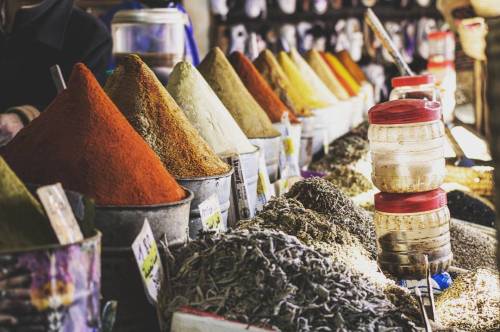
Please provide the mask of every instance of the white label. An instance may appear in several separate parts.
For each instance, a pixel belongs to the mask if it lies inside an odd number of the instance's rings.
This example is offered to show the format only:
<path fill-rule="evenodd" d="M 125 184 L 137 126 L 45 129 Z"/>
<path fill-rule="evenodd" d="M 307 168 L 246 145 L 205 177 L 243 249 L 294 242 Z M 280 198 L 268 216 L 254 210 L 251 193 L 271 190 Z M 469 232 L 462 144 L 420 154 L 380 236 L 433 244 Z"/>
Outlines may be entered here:
<path fill-rule="evenodd" d="M 284 129 L 282 133 L 282 149 L 280 155 L 280 179 L 286 179 L 293 176 L 300 176 L 300 171 L 299 166 L 294 156 L 298 154 L 297 147 L 293 139 L 292 133 L 292 129 L 291 124 L 289 120 L 288 113 L 284 113 L 282 117 L 281 122 L 283 125 Z"/>
<path fill-rule="evenodd" d="M 44 208 L 48 216 L 50 222 L 59 241 L 62 245 L 74 243 L 83 240 L 83 235 L 78 224 L 61 184 L 57 182 L 57 184 L 41 187 L 37 189 L 37 193 Z"/>
<path fill-rule="evenodd" d="M 206 200 L 199 204 L 199 209 L 202 223 L 204 231 L 210 231 L 223 232 L 226 230 L 224 224 L 217 194 L 213 194 Z"/>
<path fill-rule="evenodd" d="M 234 169 L 234 176 L 233 176 L 235 188 L 235 197 L 237 206 L 238 218 L 241 219 L 247 219 L 253 217 L 253 211 L 251 211 L 249 202 L 248 189 L 243 173 L 239 156 L 231 156 L 231 163 Z"/>
<path fill-rule="evenodd" d="M 159 255 L 158 248 L 153 235 L 149 222 L 145 219 L 142 229 L 132 244 L 132 248 L 141 276 L 147 297 L 151 304 L 156 305 L 159 289 L 164 276 L 163 269 Z"/>
<path fill-rule="evenodd" d="M 260 211 L 266 203 L 270 200 L 271 196 L 271 185 L 268 174 L 265 159 L 265 152 L 262 148 L 259 152 L 259 167 L 258 172 L 257 195 L 257 210 Z"/>

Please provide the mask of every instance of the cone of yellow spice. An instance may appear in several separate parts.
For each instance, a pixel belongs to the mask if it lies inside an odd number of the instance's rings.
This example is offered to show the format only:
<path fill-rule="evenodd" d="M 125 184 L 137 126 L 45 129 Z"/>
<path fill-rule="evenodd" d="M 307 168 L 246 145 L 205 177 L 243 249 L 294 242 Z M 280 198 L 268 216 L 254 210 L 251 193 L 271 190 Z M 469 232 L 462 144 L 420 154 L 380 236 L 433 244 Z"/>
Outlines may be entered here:
<path fill-rule="evenodd" d="M 302 76 L 300 72 L 288 55 L 285 51 L 280 51 L 277 58 L 280 65 L 283 70 L 294 87 L 300 90 L 301 96 L 306 104 L 313 109 L 318 109 L 323 108 L 328 106 L 328 102 L 320 100 L 316 93 L 312 87 Z"/>
<path fill-rule="evenodd" d="M 265 112 L 248 91 L 228 60 L 222 51 L 216 47 L 211 50 L 198 67 L 199 71 L 228 110 L 249 139 L 262 138 L 272 138 L 281 135 L 272 125 L 271 121 Z"/>
<path fill-rule="evenodd" d="M 282 102 L 298 116 L 311 116 L 311 106 L 305 103 L 299 90 L 294 86 L 292 84 L 274 56 L 270 50 L 263 50 L 254 61 L 255 66 L 271 87 L 274 92 L 278 95 Z"/>
<path fill-rule="evenodd" d="M 348 93 L 341 83 L 334 74 L 329 67 L 319 52 L 313 49 L 306 53 L 306 60 L 310 66 L 315 72 L 318 76 L 333 94 L 340 100 L 346 100 L 350 97 Z"/>
<path fill-rule="evenodd" d="M 224 174 L 230 171 L 230 166 L 223 162 L 209 145 L 205 142 L 180 108 L 148 66 L 137 55 L 128 55 L 120 59 L 117 67 L 106 83 L 105 91 L 135 129 L 157 154 L 164 165 L 176 178 L 190 178 L 211 176 Z"/>
<path fill-rule="evenodd" d="M 328 52 L 324 52 L 322 55 L 328 65 L 338 79 L 342 84 L 349 94 L 349 95 L 353 97 L 358 95 L 360 91 L 360 86 L 345 67 L 343 65 L 334 55 Z"/>

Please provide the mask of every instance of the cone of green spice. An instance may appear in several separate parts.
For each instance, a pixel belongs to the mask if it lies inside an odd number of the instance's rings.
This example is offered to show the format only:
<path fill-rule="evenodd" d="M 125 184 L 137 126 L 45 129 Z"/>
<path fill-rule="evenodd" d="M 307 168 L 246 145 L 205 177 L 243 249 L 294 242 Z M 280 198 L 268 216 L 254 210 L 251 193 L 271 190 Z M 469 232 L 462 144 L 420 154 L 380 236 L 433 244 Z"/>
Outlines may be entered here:
<path fill-rule="evenodd" d="M 219 48 L 213 48 L 201 63 L 198 68 L 200 72 L 229 111 L 248 138 L 252 139 L 257 138 L 270 138 L 279 136 L 280 134 L 273 126 L 266 113 L 252 96 L 246 88 L 223 53 Z"/>
<path fill-rule="evenodd" d="M 24 185 L 6 163 L 0 156 L 0 250 L 10 250 L 21 249 L 57 243 L 57 239 L 40 203 L 33 197 Z"/>
<path fill-rule="evenodd" d="M 221 175 L 229 172 L 230 166 L 223 162 L 203 139 L 189 121 L 185 115 L 154 74 L 138 56 L 133 55 L 122 57 L 115 71 L 109 78 L 105 87 L 106 92 L 136 130 L 158 155 L 167 169 L 177 178 L 191 178 Z"/>

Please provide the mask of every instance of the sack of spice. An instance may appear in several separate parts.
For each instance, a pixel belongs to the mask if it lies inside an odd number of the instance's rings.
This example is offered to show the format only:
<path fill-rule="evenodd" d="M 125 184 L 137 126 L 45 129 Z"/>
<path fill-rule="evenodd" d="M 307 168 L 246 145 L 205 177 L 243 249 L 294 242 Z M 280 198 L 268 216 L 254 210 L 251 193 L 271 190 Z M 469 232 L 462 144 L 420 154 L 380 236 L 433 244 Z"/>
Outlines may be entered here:
<path fill-rule="evenodd" d="M 272 89 L 253 64 L 245 55 L 240 52 L 234 52 L 230 55 L 229 59 L 235 70 L 248 90 L 268 115 L 272 123 L 280 123 L 285 113 L 292 124 L 300 123 L 297 118 L 279 98 L 273 91 Z"/>
<path fill-rule="evenodd" d="M 57 239 L 49 221 L 40 203 L 32 196 L 28 190 L 7 164 L 4 159 L 0 157 L 0 251 L 5 250 L 16 250 L 45 245 L 58 243 Z"/>
<path fill-rule="evenodd" d="M 117 67 L 106 83 L 105 90 L 135 129 L 158 155 L 165 166 L 176 178 L 191 178 L 221 175 L 230 171 L 230 167 L 217 156 L 213 150 L 202 138 L 188 120 L 186 116 L 153 73 L 137 55 L 129 55 L 120 58 Z"/>
<path fill-rule="evenodd" d="M 340 100 L 348 100 L 350 96 L 338 79 L 330 69 L 328 65 L 317 50 L 312 49 L 306 53 L 306 59 L 308 63 L 315 72 L 319 77 L 325 84 L 334 95 Z"/>
<path fill-rule="evenodd" d="M 310 106 L 306 104 L 302 98 L 300 91 L 294 86 L 292 84 L 274 56 L 271 51 L 266 49 L 260 53 L 258 57 L 255 59 L 254 64 L 261 74 L 264 77 L 275 93 L 288 108 L 298 116 L 311 116 L 312 114 Z"/>
<path fill-rule="evenodd" d="M 169 78 L 167 90 L 184 112 L 188 119 L 198 132 L 219 156 L 226 157 L 235 154 L 243 154 L 253 152 L 257 149 L 250 142 L 224 105 L 198 71 L 192 64 L 186 61 L 180 61 L 174 68 Z"/>
<path fill-rule="evenodd" d="M 162 204 L 178 201 L 184 198 L 186 194 L 164 167 L 160 160 L 146 143 L 135 131 L 102 89 L 89 69 L 84 64 L 75 64 L 67 89 L 60 93 L 44 112 L 28 126 L 21 131 L 9 144 L 2 149 L 1 154 L 20 178 L 26 182 L 46 185 L 61 182 L 64 188 L 76 191 L 95 199 L 96 204 L 117 206 Z"/>
<path fill-rule="evenodd" d="M 238 76 L 222 51 L 218 48 L 213 48 L 199 65 L 198 69 L 208 83 L 232 115 L 240 127 L 249 139 L 278 137 L 280 134 L 272 125 L 272 123 L 266 113 L 252 96 Z"/>

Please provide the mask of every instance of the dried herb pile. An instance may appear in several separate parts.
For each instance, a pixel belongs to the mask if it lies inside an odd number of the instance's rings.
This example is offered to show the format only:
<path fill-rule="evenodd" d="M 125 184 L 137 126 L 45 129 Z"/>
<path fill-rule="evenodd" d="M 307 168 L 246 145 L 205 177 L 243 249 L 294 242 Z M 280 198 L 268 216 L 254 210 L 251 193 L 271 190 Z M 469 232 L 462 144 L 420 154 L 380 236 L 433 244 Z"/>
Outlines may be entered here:
<path fill-rule="evenodd" d="M 498 273 L 485 269 L 479 269 L 479 270 L 460 275 L 455 280 L 451 287 L 441 294 L 436 301 L 436 309 L 440 319 L 440 323 L 447 327 L 452 327 L 471 332 L 500 331 L 500 292 L 499 277 Z"/>
<path fill-rule="evenodd" d="M 341 225 L 360 240 L 363 246 L 370 254 L 372 258 L 376 258 L 376 240 L 374 226 L 370 216 L 361 208 L 355 205 L 349 197 L 331 183 L 326 180 L 319 178 L 311 178 L 299 182 L 293 185 L 289 192 L 285 196 L 289 198 L 293 198 L 301 202 L 304 207 L 329 216 L 331 221 L 337 225 Z"/>
<path fill-rule="evenodd" d="M 453 265 L 464 269 L 473 270 L 479 268 L 485 268 L 496 269 L 496 250 L 497 244 L 495 239 L 475 228 L 452 220 L 450 230 L 452 251 L 454 256 L 453 261 Z"/>
<path fill-rule="evenodd" d="M 459 190 L 453 190 L 447 194 L 448 204 L 448 208 L 450 209 L 450 213 L 453 218 L 464 220 L 485 226 L 495 227 L 496 213 L 493 205 L 485 199 L 477 195 L 471 193 L 467 193 Z"/>
<path fill-rule="evenodd" d="M 368 179 L 362 174 L 348 167 L 343 165 L 339 165 L 334 167 L 330 170 L 328 175 L 323 178 L 332 183 L 336 187 L 342 190 L 346 194 L 351 197 L 352 197 L 371 190 L 375 188 L 369 179 Z"/>
<path fill-rule="evenodd" d="M 260 326 L 273 327 L 282 331 L 414 331 L 415 327 L 370 281 L 351 270 L 348 266 L 330 259 L 322 253 L 302 244 L 296 238 L 280 232 L 265 230 L 261 231 L 240 231 L 212 236 L 206 234 L 200 238 L 174 250 L 166 261 L 169 285 L 162 290 L 160 298 L 161 309 L 167 320 L 179 306 L 188 305 L 201 310 L 216 313 L 229 319 Z"/>

